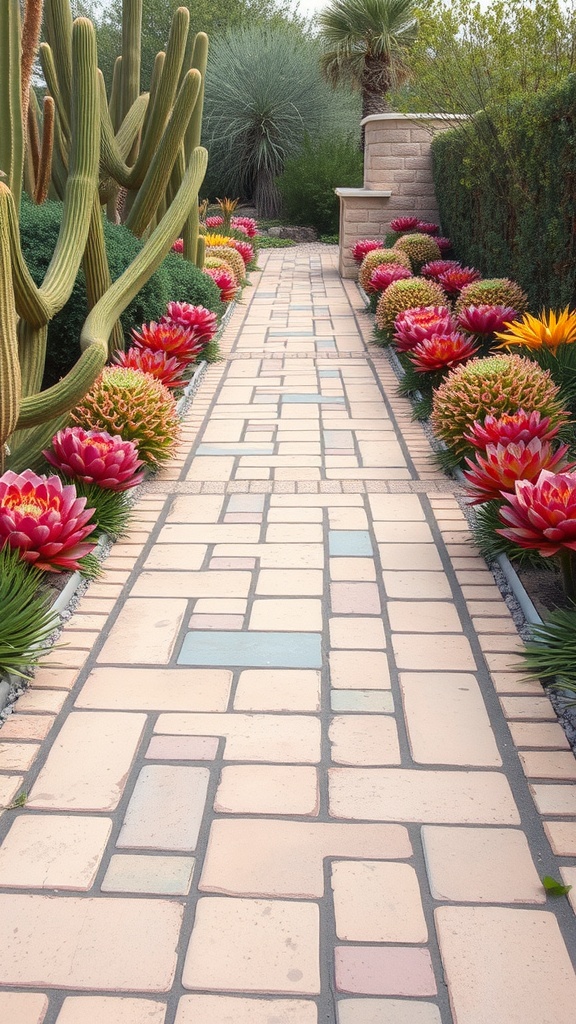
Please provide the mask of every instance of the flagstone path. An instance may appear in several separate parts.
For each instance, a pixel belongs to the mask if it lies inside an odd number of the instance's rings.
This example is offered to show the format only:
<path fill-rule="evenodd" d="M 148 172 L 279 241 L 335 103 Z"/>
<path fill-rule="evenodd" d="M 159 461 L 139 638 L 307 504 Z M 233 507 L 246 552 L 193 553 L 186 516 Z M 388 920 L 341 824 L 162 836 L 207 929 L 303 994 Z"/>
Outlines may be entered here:
<path fill-rule="evenodd" d="M 450 482 L 432 467 L 424 431 L 411 418 L 384 353 L 368 344 L 370 326 L 355 286 L 338 278 L 335 250 L 301 247 L 262 255 L 263 271 L 234 313 L 223 340 L 227 360 L 209 367 L 185 424 L 180 456 L 142 493 L 133 530 L 111 550 L 104 579 L 90 586 L 52 653 L 0 733 L 0 805 L 26 791 L 27 804 L 0 815 L 0 1022 L 9 1024 L 573 1024 L 575 1017 L 576 761 L 541 687 L 522 683 L 514 661 L 520 644 L 510 613 L 484 563 L 474 551 Z M 575 885 L 569 898 L 547 899 L 540 878 L 548 873 Z"/>

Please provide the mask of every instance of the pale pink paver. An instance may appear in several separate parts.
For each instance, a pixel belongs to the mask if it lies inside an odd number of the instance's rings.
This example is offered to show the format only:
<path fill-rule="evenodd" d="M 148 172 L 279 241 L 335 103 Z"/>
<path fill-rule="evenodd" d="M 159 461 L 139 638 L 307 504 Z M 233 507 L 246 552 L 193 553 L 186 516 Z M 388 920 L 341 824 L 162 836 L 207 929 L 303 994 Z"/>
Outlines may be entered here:
<path fill-rule="evenodd" d="M 262 999 L 215 995 L 186 995 L 180 999 L 174 1024 L 229 1024 L 318 1024 L 317 1006 L 312 1000 L 294 999 Z"/>
<path fill-rule="evenodd" d="M 91 887 L 99 867 L 112 827 L 112 821 L 106 817 L 43 815 L 22 815 L 15 819 L 0 849 L 0 877 L 3 887 L 86 890 Z"/>
<path fill-rule="evenodd" d="M 428 938 L 428 931 L 424 915 L 416 872 L 410 865 L 398 863 L 371 861 L 337 861 L 332 864 L 332 886 L 334 897 L 336 932 L 338 939 L 348 941 L 387 943 L 425 943 Z"/>
<path fill-rule="evenodd" d="M 99 996 L 71 996 L 66 998 L 55 1024 L 164 1024 L 166 1013 L 166 1004 L 153 1000 L 125 997 Z"/>
<path fill-rule="evenodd" d="M 39 993 L 5 992 L 0 992 L 0 1020 L 5 1021 L 9 1024 L 42 1024 L 49 1006 L 47 996 Z"/>

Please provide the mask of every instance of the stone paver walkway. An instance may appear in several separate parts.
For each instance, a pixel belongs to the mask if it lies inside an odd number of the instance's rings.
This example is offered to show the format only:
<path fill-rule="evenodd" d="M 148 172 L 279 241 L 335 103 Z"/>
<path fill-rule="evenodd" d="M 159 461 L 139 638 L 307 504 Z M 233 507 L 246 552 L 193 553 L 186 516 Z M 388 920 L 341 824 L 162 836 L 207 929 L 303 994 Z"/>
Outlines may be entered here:
<path fill-rule="evenodd" d="M 54 651 L 0 734 L 0 805 L 25 789 L 27 804 L 0 816 L 0 1022 L 13 1024 L 574 1024 L 576 924 L 569 899 L 547 900 L 539 878 L 549 873 L 576 886 L 576 762 L 540 686 L 523 683 L 514 663 L 520 640 L 492 576 L 473 549 L 450 483 L 431 467 L 426 439 L 396 389 L 385 354 L 367 345 L 370 329 L 354 286 L 338 279 L 333 251 L 300 249 L 263 255 L 264 272 L 234 314 L 223 341 L 230 358 L 209 368 L 185 424 L 181 456 L 141 497 L 132 534 L 112 549 L 104 581 L 92 585 L 62 635 L 66 645 Z"/>

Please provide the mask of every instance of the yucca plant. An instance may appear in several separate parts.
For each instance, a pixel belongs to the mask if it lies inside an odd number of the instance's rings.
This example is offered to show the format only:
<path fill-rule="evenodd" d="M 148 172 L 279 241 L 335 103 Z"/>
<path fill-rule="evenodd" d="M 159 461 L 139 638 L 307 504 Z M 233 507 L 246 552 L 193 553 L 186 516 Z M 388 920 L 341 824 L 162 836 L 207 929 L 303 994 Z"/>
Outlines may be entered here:
<path fill-rule="evenodd" d="M 101 487 L 94 483 L 83 483 L 77 480 L 72 481 L 66 480 L 74 483 L 79 497 L 86 497 L 88 506 L 94 509 L 92 520 L 98 523 L 93 535 L 96 538 L 105 534 L 114 540 L 126 533 L 129 528 L 133 515 L 132 508 L 132 500 L 128 493 L 109 490 Z M 82 569 L 85 565 L 85 559 L 82 559 Z"/>
<path fill-rule="evenodd" d="M 0 605 L 2 612 L 0 619 L 0 671 L 24 676 L 24 670 L 35 663 L 48 652 L 51 646 L 49 638 L 59 625 L 59 616 L 50 609 L 50 597 L 47 591 L 42 592 L 40 586 L 43 573 L 22 561 L 18 551 L 5 545 L 0 551 Z"/>
<path fill-rule="evenodd" d="M 561 691 L 576 693 L 576 605 L 572 604 L 569 608 L 554 610 L 542 624 L 535 624 L 530 627 L 531 641 L 526 646 L 522 656 L 527 670 L 527 678 L 540 678 L 545 686 L 553 686 Z"/>

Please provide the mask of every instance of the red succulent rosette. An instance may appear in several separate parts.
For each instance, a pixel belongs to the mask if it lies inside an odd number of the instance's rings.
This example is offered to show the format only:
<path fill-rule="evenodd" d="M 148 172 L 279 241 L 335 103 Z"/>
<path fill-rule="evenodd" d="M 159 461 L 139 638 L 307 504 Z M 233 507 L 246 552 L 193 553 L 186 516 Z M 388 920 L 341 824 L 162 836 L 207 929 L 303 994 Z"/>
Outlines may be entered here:
<path fill-rule="evenodd" d="M 232 229 L 241 231 L 245 233 L 247 237 L 252 238 L 256 236 L 258 229 L 257 223 L 253 218 L 241 216 L 235 216 L 231 218 L 231 225 Z"/>
<path fill-rule="evenodd" d="M 403 311 L 396 317 L 394 337 L 397 350 L 406 352 L 413 349 L 415 345 L 434 334 L 449 333 L 456 329 L 449 309 L 444 306 L 426 306 Z"/>
<path fill-rule="evenodd" d="M 192 332 L 193 336 L 205 346 L 213 339 L 217 331 L 218 322 L 216 314 L 202 306 L 197 306 L 184 302 L 170 302 L 167 306 L 167 310 L 161 319 L 161 324 L 174 324 Z"/>
<path fill-rule="evenodd" d="M 49 463 L 67 477 L 87 483 L 94 483 L 105 489 L 120 492 L 138 485 L 144 478 L 144 472 L 137 472 L 144 463 L 139 459 L 137 446 L 133 441 L 125 440 L 119 435 L 110 435 L 107 431 L 86 430 L 81 427 L 69 427 L 61 430 L 52 438 L 52 448 L 43 451 L 43 455 Z"/>
<path fill-rule="evenodd" d="M 538 550 L 543 557 L 550 557 L 566 549 L 576 552 L 576 473 L 554 473 L 548 470 L 543 470 L 536 481 L 520 480 L 516 482 L 513 494 L 504 494 L 505 503 L 498 512 L 505 527 L 496 531 L 522 548 Z"/>
<path fill-rule="evenodd" d="M 554 438 L 558 433 L 560 428 L 558 423 L 553 425 L 549 416 L 543 417 L 539 411 L 533 411 L 529 413 L 521 408 L 514 413 L 499 416 L 487 415 L 483 422 L 475 420 L 469 432 L 464 434 L 464 439 L 477 449 L 485 450 L 488 444 L 496 445 L 500 443 L 505 445 L 511 442 L 529 442 L 534 438 L 539 438 L 543 441 L 548 441 Z"/>
<path fill-rule="evenodd" d="M 174 356 L 170 357 L 165 350 L 155 351 L 149 348 L 139 348 L 135 346 L 126 351 L 116 351 L 114 358 L 114 363 L 148 374 L 160 380 L 165 387 L 170 388 L 182 387 L 184 383 L 182 372 L 184 364 Z"/>
<path fill-rule="evenodd" d="M 422 267 L 420 274 L 427 279 L 438 280 L 440 275 L 448 271 L 456 268 L 461 269 L 461 264 L 455 260 L 448 260 L 440 259 L 430 261 Z"/>
<path fill-rule="evenodd" d="M 250 243 L 242 240 L 231 238 L 229 244 L 233 248 L 241 254 L 245 267 L 254 260 L 254 248 Z"/>
<path fill-rule="evenodd" d="M 96 523 L 88 524 L 95 509 L 85 509 L 86 498 L 77 496 L 75 486 L 64 485 L 58 476 L 39 476 L 29 469 L 18 475 L 8 469 L 0 479 L 0 549 L 6 545 L 18 550 L 22 559 L 43 570 L 58 572 L 65 570 L 74 571 L 79 568 L 79 560 L 94 549 L 95 543 L 84 543 L 85 539 L 96 527 Z"/>
<path fill-rule="evenodd" d="M 415 230 L 418 223 L 418 218 L 406 216 L 404 217 L 400 217 L 393 219 L 390 223 L 390 230 L 396 233 L 409 232 Z"/>
<path fill-rule="evenodd" d="M 220 295 L 221 301 L 227 303 L 233 300 L 237 292 L 237 286 L 235 277 L 231 271 L 218 267 L 220 268 L 205 268 L 204 272 L 214 280 L 220 291 Z"/>
<path fill-rule="evenodd" d="M 363 260 L 367 253 L 383 247 L 382 240 L 366 239 L 359 240 L 352 246 L 351 251 L 353 258 L 359 265 Z"/>
<path fill-rule="evenodd" d="M 182 255 L 184 246 L 183 238 L 177 238 L 172 245 L 172 251 L 173 251 Z"/>
<path fill-rule="evenodd" d="M 224 222 L 224 218 L 218 214 L 213 216 L 208 216 L 205 221 L 206 227 L 210 229 L 216 228 L 221 226 Z"/>
<path fill-rule="evenodd" d="M 452 249 L 452 243 L 450 239 L 444 236 L 435 236 L 434 239 L 437 245 L 441 252 L 444 252 Z"/>
<path fill-rule="evenodd" d="M 519 314 L 511 307 L 499 305 L 483 304 L 477 306 L 471 305 L 461 310 L 457 317 L 458 326 L 466 332 L 479 336 L 487 336 L 502 330 L 506 322 L 515 319 Z"/>
<path fill-rule="evenodd" d="M 409 278 L 413 276 L 412 272 L 408 269 L 400 265 L 392 264 L 382 264 L 375 268 L 365 289 L 368 294 L 380 292 L 384 291 L 389 285 L 395 281 Z"/>
<path fill-rule="evenodd" d="M 535 481 L 543 470 L 564 472 L 572 469 L 575 464 L 567 462 L 565 458 L 568 451 L 568 445 L 561 445 L 555 453 L 550 442 L 534 438 L 529 442 L 519 441 L 506 444 L 488 445 L 484 455 L 476 453 L 476 462 L 469 458 L 465 458 L 469 468 L 463 472 L 470 487 L 468 494 L 474 504 L 497 498 L 506 493 L 513 493 L 518 480 Z"/>
<path fill-rule="evenodd" d="M 431 235 L 437 235 L 439 231 L 439 225 L 431 222 L 426 222 L 418 220 L 415 226 L 415 230 L 418 232 Z"/>
<path fill-rule="evenodd" d="M 480 272 L 474 268 L 464 267 L 454 267 L 440 273 L 437 279 L 449 296 L 457 296 L 466 285 L 481 278 Z"/>
<path fill-rule="evenodd" d="M 420 373 L 428 373 L 446 370 L 466 361 L 476 355 L 478 351 L 473 340 L 457 332 L 448 332 L 446 333 L 436 333 L 418 343 L 407 353 L 416 371 Z"/>
<path fill-rule="evenodd" d="M 134 345 L 139 349 L 147 349 L 155 352 L 159 351 L 176 358 L 182 365 L 195 361 L 204 347 L 204 343 L 195 336 L 192 330 L 171 322 L 159 323 L 153 322 L 147 325 L 142 325 L 140 332 L 133 329 L 131 333 Z"/>

